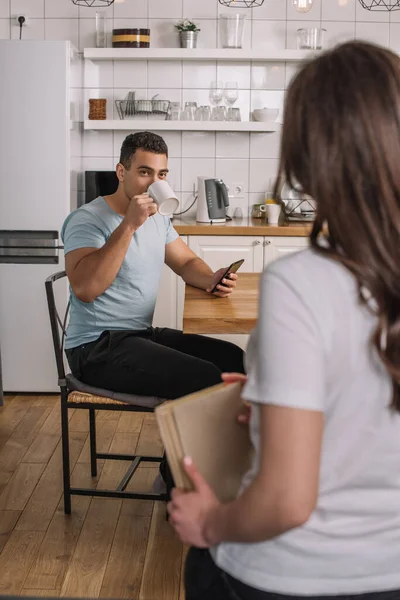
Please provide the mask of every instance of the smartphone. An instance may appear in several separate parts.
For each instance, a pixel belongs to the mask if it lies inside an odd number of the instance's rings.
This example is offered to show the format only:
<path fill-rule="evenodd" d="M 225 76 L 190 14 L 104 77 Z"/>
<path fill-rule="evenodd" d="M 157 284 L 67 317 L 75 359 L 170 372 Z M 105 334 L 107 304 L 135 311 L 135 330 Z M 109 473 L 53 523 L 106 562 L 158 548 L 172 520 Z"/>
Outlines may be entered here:
<path fill-rule="evenodd" d="M 217 289 L 218 285 L 220 285 L 225 278 L 231 273 L 236 273 L 242 265 L 244 263 L 244 259 L 241 259 L 231 264 L 211 291 L 211 293 L 213 293 L 218 290 Z"/>

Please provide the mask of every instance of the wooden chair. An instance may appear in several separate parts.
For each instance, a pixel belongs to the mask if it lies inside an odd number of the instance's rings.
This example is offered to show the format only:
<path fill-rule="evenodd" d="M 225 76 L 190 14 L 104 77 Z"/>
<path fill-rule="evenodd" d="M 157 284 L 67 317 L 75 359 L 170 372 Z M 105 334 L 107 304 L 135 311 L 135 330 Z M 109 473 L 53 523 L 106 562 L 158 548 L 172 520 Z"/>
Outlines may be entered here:
<path fill-rule="evenodd" d="M 78 495 L 166 501 L 167 497 L 166 493 L 143 493 L 126 491 L 126 487 L 142 461 L 151 462 L 161 462 L 161 457 L 110 453 L 98 453 L 96 447 L 96 411 L 101 410 L 131 411 L 138 412 L 153 412 L 155 407 L 163 402 L 160 398 L 117 393 L 87 385 L 77 379 L 70 373 L 66 374 L 64 366 L 64 344 L 70 304 L 65 309 L 62 320 L 56 306 L 54 284 L 66 276 L 66 272 L 62 271 L 54 274 L 46 279 L 45 285 L 51 328 L 61 396 L 62 461 L 63 465 L 64 511 L 67 515 L 71 513 L 71 495 Z M 97 459 L 116 460 L 126 460 L 131 462 L 130 466 L 119 484 L 115 490 L 70 487 L 70 467 L 68 419 L 68 408 L 89 410 L 89 427 L 91 474 L 94 478 L 97 474 Z"/>

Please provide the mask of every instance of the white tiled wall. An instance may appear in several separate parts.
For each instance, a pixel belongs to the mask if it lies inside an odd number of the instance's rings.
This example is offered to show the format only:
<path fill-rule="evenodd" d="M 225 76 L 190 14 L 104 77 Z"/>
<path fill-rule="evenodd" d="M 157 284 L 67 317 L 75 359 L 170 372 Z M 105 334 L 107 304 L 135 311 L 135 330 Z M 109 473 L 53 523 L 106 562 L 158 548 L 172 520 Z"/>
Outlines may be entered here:
<path fill-rule="evenodd" d="M 285 89 L 296 68 L 290 64 L 214 63 L 136 62 L 86 64 L 84 99 L 80 119 L 86 118 L 89 97 L 104 97 L 108 99 L 108 116 L 115 119 L 114 100 L 125 96 L 129 90 L 135 90 L 138 98 L 152 97 L 156 94 L 174 101 L 194 100 L 208 105 L 208 87 L 212 79 L 234 80 L 239 83 L 240 93 L 237 105 L 241 108 L 242 118 L 247 119 L 251 110 L 262 106 L 281 107 Z M 169 132 L 164 135 L 170 150 L 170 181 L 180 194 L 184 207 L 192 202 L 191 194 L 197 175 L 222 176 L 228 184 L 243 184 L 245 195 L 232 203 L 234 208 L 239 205 L 246 213 L 251 204 L 261 199 L 270 186 L 276 171 L 279 146 L 279 134 L 262 134 L 198 132 L 192 133 Z M 301 14 L 294 9 L 291 0 L 266 0 L 260 8 L 242 10 L 246 15 L 244 47 L 262 49 L 296 48 L 296 29 L 306 26 L 319 26 L 326 29 L 326 45 L 331 46 L 349 39 L 360 38 L 387 45 L 400 53 L 400 12 L 367 12 L 357 0 L 314 0 L 314 7 L 309 13 Z M 200 28 L 198 47 L 217 47 L 219 43 L 218 14 L 234 11 L 220 5 L 217 0 L 115 0 L 115 4 L 106 10 L 109 43 L 113 27 L 150 27 L 152 47 L 177 47 L 179 42 L 173 26 L 180 17 L 187 17 L 196 20 Z M 25 39 L 69 39 L 80 49 L 95 46 L 95 8 L 77 8 L 70 0 L 0 0 L 0 39 L 18 38 L 19 34 L 14 18 L 19 12 L 28 18 L 28 25 L 24 30 Z M 112 169 L 117 161 L 120 146 L 126 133 L 89 131 L 84 134 L 82 146 L 83 169 Z M 83 176 L 76 183 L 83 197 Z"/>

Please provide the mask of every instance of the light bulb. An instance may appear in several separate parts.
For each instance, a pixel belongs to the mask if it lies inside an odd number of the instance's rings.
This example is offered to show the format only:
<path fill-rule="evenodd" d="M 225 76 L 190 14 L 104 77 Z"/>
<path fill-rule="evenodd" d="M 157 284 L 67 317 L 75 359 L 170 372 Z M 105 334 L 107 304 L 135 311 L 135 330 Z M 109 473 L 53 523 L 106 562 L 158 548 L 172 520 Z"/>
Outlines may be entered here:
<path fill-rule="evenodd" d="M 310 11 L 313 6 L 313 0 L 293 0 L 293 5 L 298 12 L 305 13 L 309 11 Z"/>

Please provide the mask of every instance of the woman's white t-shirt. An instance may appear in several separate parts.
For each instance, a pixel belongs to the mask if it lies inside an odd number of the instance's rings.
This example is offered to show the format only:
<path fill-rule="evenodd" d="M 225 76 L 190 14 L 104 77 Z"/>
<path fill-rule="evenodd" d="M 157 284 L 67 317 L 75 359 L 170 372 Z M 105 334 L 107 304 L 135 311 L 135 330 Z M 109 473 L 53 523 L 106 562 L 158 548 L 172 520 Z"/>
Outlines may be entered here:
<path fill-rule="evenodd" d="M 273 592 L 300 595 L 354 594 L 400 588 L 400 414 L 389 409 L 392 393 L 391 381 L 370 342 L 377 318 L 360 302 L 355 279 L 342 265 L 309 249 L 286 257 L 271 264 L 262 276 L 259 321 L 250 341 L 247 356 L 248 382 L 244 390 L 244 398 L 254 402 L 250 427 L 252 440 L 256 451 L 254 465 L 243 481 L 243 489 L 247 487 L 257 473 L 260 442 L 259 427 L 259 404 L 265 404 L 322 411 L 325 419 L 317 507 L 304 525 L 271 540 L 255 544 L 223 543 L 211 551 L 217 564 L 234 577 L 251 586 Z"/>

